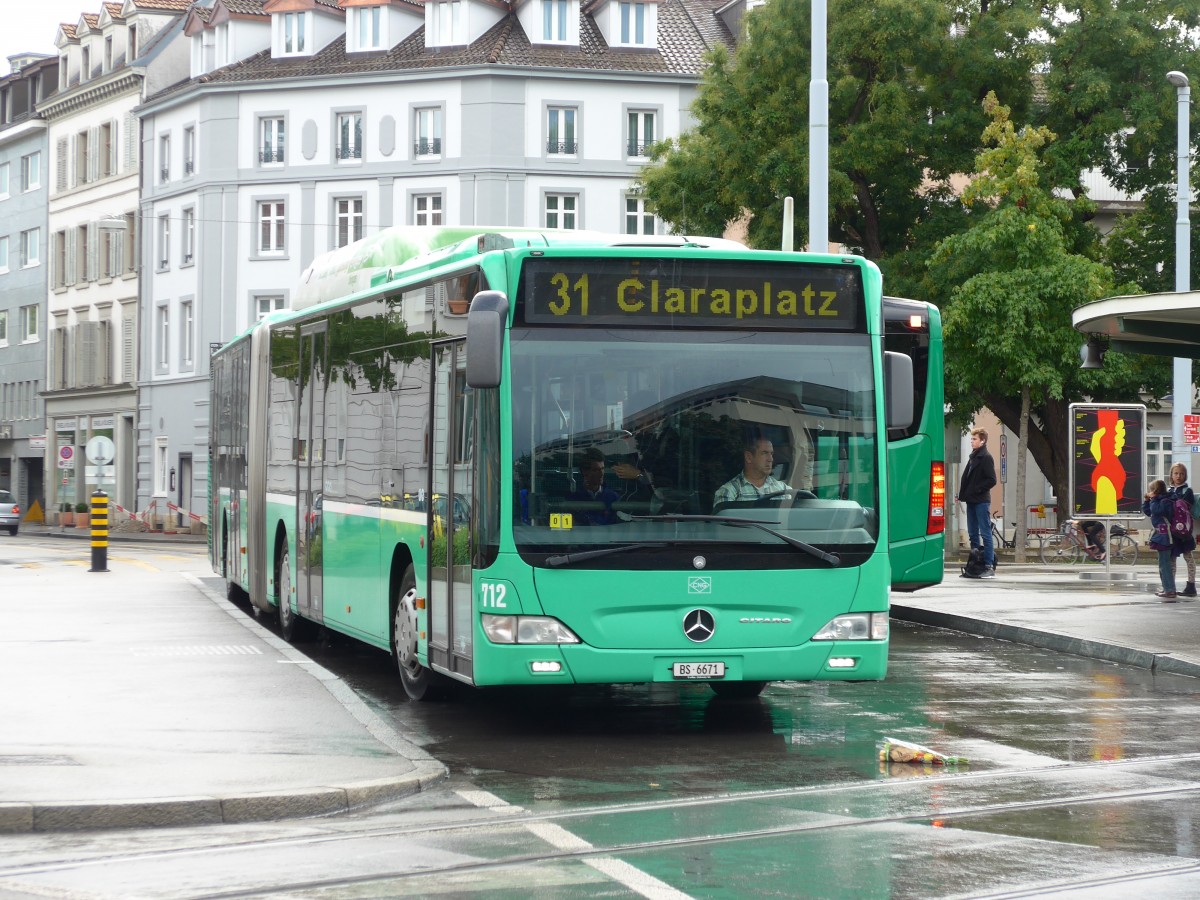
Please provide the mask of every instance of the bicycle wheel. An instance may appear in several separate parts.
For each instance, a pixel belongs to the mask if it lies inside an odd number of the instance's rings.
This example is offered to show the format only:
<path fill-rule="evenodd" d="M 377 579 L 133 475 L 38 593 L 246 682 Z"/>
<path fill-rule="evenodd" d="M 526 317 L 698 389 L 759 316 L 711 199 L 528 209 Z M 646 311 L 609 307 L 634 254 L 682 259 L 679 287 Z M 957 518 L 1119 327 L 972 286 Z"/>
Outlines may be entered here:
<path fill-rule="evenodd" d="M 1109 544 L 1112 560 L 1115 564 L 1132 566 L 1137 562 L 1138 550 L 1136 542 L 1128 536 L 1123 535 L 1111 538 Z"/>
<path fill-rule="evenodd" d="M 1043 564 L 1050 565 L 1068 562 L 1064 552 L 1067 548 L 1064 544 L 1064 536 L 1060 533 L 1039 535 L 1039 555 Z"/>

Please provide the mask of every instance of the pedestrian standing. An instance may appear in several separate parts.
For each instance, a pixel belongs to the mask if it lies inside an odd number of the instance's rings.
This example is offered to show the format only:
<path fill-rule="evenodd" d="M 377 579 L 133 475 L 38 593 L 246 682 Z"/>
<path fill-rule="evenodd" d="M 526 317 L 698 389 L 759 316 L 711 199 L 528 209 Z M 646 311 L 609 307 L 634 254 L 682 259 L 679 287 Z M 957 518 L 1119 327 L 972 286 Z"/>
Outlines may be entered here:
<path fill-rule="evenodd" d="M 1158 553 L 1160 578 L 1163 589 L 1155 595 L 1164 599 L 1173 599 L 1177 598 L 1172 548 L 1171 528 L 1173 501 L 1168 495 L 1165 482 L 1161 479 L 1155 479 L 1150 484 L 1142 505 L 1142 512 L 1150 517 L 1154 532 L 1149 542 Z"/>
<path fill-rule="evenodd" d="M 1175 547 L 1173 555 L 1183 556 L 1187 571 L 1187 582 L 1180 596 L 1197 597 L 1195 572 L 1196 568 L 1194 553 L 1196 542 L 1193 534 L 1189 533 L 1181 536 L 1173 533 Z M 1185 464 L 1177 463 L 1170 468 L 1168 494 L 1174 500 L 1183 500 L 1191 510 L 1194 499 L 1194 492 L 1187 484 L 1187 470 Z"/>
<path fill-rule="evenodd" d="M 990 492 L 997 482 L 993 458 L 987 450 L 988 433 L 983 428 L 972 429 L 970 439 L 972 450 L 964 467 L 956 500 L 963 502 L 966 506 L 969 541 L 972 548 L 981 547 L 986 568 L 979 578 L 995 578 L 995 557 L 991 527 L 990 504 Z"/>

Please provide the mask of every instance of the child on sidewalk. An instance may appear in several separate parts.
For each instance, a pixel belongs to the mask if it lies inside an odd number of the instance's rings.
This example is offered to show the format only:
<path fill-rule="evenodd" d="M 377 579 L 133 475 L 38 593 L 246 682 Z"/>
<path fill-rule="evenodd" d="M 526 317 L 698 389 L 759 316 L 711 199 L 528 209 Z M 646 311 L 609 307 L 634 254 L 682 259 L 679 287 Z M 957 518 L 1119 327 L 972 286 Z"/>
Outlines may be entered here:
<path fill-rule="evenodd" d="M 1162 584 L 1162 590 L 1155 595 L 1163 599 L 1173 599 L 1177 598 L 1172 551 L 1173 543 L 1171 536 L 1171 517 L 1173 501 L 1168 495 L 1165 482 L 1161 479 L 1155 479 L 1150 484 L 1142 505 L 1142 512 L 1150 517 L 1154 532 L 1149 542 L 1158 553 L 1160 579 Z"/>
<path fill-rule="evenodd" d="M 1187 579 L 1185 587 L 1179 596 L 1192 597 L 1197 596 L 1195 581 L 1196 564 L 1193 552 L 1196 546 L 1195 538 L 1191 535 L 1185 535 L 1182 543 L 1174 550 L 1173 555 L 1181 555 L 1184 559 L 1187 571 Z M 1187 469 L 1182 463 L 1176 463 L 1171 467 L 1169 475 L 1170 483 L 1167 494 L 1174 500 L 1183 499 L 1191 509 L 1194 499 L 1194 492 L 1187 484 Z"/>

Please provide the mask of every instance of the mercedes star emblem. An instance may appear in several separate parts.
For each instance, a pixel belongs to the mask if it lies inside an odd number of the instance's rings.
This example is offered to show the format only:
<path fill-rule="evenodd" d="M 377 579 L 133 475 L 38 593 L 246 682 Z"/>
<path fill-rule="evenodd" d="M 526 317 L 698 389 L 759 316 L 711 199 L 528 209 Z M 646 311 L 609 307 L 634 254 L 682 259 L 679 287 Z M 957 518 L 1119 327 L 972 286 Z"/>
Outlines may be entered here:
<path fill-rule="evenodd" d="M 683 620 L 683 630 L 686 637 L 693 642 L 702 643 L 710 639 L 715 631 L 715 620 L 712 614 L 706 609 L 698 608 L 687 613 Z"/>

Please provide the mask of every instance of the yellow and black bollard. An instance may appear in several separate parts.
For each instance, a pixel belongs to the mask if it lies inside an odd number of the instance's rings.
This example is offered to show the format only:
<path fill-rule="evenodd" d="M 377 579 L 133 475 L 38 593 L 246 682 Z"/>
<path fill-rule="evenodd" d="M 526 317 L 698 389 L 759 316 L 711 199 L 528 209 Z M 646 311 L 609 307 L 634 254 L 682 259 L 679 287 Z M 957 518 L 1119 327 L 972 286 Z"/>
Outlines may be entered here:
<path fill-rule="evenodd" d="M 108 495 L 100 489 L 92 493 L 91 504 L 91 550 L 92 566 L 89 572 L 108 572 L 107 565 L 108 530 Z"/>

